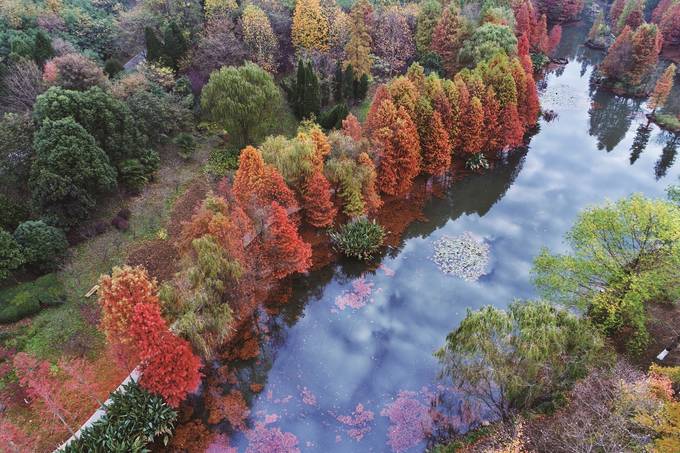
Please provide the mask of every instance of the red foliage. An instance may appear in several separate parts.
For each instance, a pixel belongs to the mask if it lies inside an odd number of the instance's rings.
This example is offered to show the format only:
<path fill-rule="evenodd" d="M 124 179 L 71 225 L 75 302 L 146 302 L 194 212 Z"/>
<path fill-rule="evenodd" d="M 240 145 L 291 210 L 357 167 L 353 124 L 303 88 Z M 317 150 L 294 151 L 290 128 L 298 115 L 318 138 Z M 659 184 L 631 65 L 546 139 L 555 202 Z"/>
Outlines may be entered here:
<path fill-rule="evenodd" d="M 609 49 L 601 65 L 601 69 L 605 76 L 609 78 L 621 80 L 623 79 L 630 65 L 631 54 L 632 50 L 632 32 L 630 28 L 626 26 L 618 36 L 615 41 Z"/>
<path fill-rule="evenodd" d="M 392 143 L 393 134 L 391 128 L 384 127 L 375 131 L 373 135 L 373 142 L 374 150 L 379 157 L 378 176 L 378 185 L 381 192 L 388 194 L 396 194 L 398 182 L 396 164 L 396 152 Z"/>
<path fill-rule="evenodd" d="M 102 310 L 101 328 L 105 331 L 109 343 L 116 343 L 127 344 L 131 343 L 130 330 L 130 325 L 133 314 L 134 306 L 141 303 L 159 304 L 155 279 L 150 279 L 146 271 L 141 267 L 133 267 L 125 266 L 121 268 L 114 268 L 111 276 L 103 275 L 99 281 L 99 300 Z"/>
<path fill-rule="evenodd" d="M 463 152 L 471 154 L 477 153 L 482 150 L 485 138 L 484 129 L 484 111 L 481 102 L 478 97 L 473 97 L 470 102 L 466 115 L 464 115 L 465 122 L 461 125 L 460 136 Z"/>
<path fill-rule="evenodd" d="M 20 428 L 7 419 L 7 417 L 2 417 L 0 420 L 0 445 L 7 447 L 7 451 L 18 452 L 36 451 L 34 440 L 34 436 L 30 436 Z"/>
<path fill-rule="evenodd" d="M 134 339 L 137 348 L 142 359 L 152 357 L 162 345 L 161 343 L 164 333 L 168 331 L 168 327 L 161 314 L 160 308 L 158 304 L 143 303 L 135 305 L 130 329 L 130 333 Z"/>
<path fill-rule="evenodd" d="M 609 15 L 613 30 L 616 31 L 616 26 L 620 16 L 623 13 L 627 0 L 614 0 L 610 8 Z"/>
<path fill-rule="evenodd" d="M 171 407 L 178 407 L 187 395 L 198 387 L 201 377 L 200 371 L 201 364 L 200 360 L 192 351 L 188 342 L 174 335 L 167 330 L 159 334 L 159 347 L 151 356 L 146 358 L 141 366 L 142 376 L 139 383 L 144 388 L 153 393 L 159 394 Z"/>
<path fill-rule="evenodd" d="M 501 109 L 499 101 L 496 98 L 494 89 L 490 86 L 485 94 L 484 101 L 484 120 L 485 148 L 488 150 L 500 150 L 503 146 L 503 142 L 502 131 L 499 118 Z"/>
<path fill-rule="evenodd" d="M 396 172 L 399 176 L 399 180 L 395 195 L 404 195 L 410 190 L 414 179 L 420 172 L 420 157 L 421 149 L 417 129 L 415 124 L 407 111 L 404 107 L 400 107 L 397 114 L 397 118 L 393 128 L 393 133 L 394 147 L 396 154 Z"/>
<path fill-rule="evenodd" d="M 658 57 L 662 47 L 662 37 L 655 25 L 647 24 L 638 28 L 632 36 L 632 65 L 629 72 L 630 82 L 633 85 L 639 85 L 643 80 L 654 68 L 658 62 Z"/>
<path fill-rule="evenodd" d="M 431 47 L 433 51 L 440 55 L 442 61 L 442 65 L 448 75 L 453 75 L 458 67 L 458 53 L 463 43 L 463 34 L 465 29 L 459 15 L 456 10 L 450 7 L 446 7 L 441 17 L 435 27 L 432 34 Z"/>
<path fill-rule="evenodd" d="M 532 24 L 532 19 L 533 13 L 528 2 L 524 1 L 516 8 L 514 12 L 516 24 L 515 29 L 517 36 L 527 36 L 531 34 Z"/>
<path fill-rule="evenodd" d="M 538 52 L 545 53 L 549 52 L 549 40 L 547 26 L 547 18 L 544 13 L 535 23 L 532 29 L 530 43 L 533 49 Z"/>
<path fill-rule="evenodd" d="M 680 45 L 680 3 L 676 3 L 669 8 L 663 16 L 660 22 L 660 27 L 663 37 L 665 45 Z"/>
<path fill-rule="evenodd" d="M 454 129 L 454 114 L 449 100 L 443 91 L 437 93 L 434 97 L 432 104 L 435 111 L 439 113 L 443 125 L 448 134 Z"/>
<path fill-rule="evenodd" d="M 239 166 L 234 177 L 233 192 L 234 196 L 245 210 L 251 210 L 260 206 L 265 206 L 274 201 L 287 209 L 297 209 L 297 204 L 294 194 L 286 184 L 282 176 L 274 166 L 266 165 L 258 150 L 251 146 L 248 146 L 242 150 L 239 160 Z"/>
<path fill-rule="evenodd" d="M 456 77 L 454 80 L 456 95 L 457 97 L 455 105 L 451 102 L 452 109 L 456 108 L 454 116 L 456 126 L 454 131 L 450 132 L 450 139 L 452 143 L 454 152 L 463 152 L 464 148 L 464 142 L 465 136 L 464 131 L 467 122 L 466 115 L 469 108 L 470 95 L 466 85 L 460 77 Z"/>
<path fill-rule="evenodd" d="M 657 5 L 654 9 L 651 16 L 651 21 L 657 24 L 661 23 L 662 19 L 668 10 L 675 2 L 674 0 L 660 0 Z"/>
<path fill-rule="evenodd" d="M 306 179 L 302 198 L 303 205 L 307 222 L 316 227 L 328 227 L 332 224 L 337 213 L 337 209 L 333 204 L 331 198 L 331 185 L 321 170 L 316 170 Z"/>
<path fill-rule="evenodd" d="M 306 272 L 311 265 L 311 246 L 303 241 L 299 236 L 296 227 L 289 219 L 285 209 L 274 201 L 271 203 L 270 224 L 266 232 L 265 251 L 266 257 L 271 271 L 274 278 L 280 279 L 296 272 Z"/>
<path fill-rule="evenodd" d="M 362 137 L 362 126 L 356 117 L 351 112 L 342 122 L 342 132 L 356 141 L 360 141 Z"/>
<path fill-rule="evenodd" d="M 503 132 L 503 137 L 504 145 L 513 148 L 521 145 L 523 141 L 524 130 L 519 116 L 516 103 L 508 103 L 503 108 L 501 112 L 501 119 L 502 117 L 501 125 Z"/>
<path fill-rule="evenodd" d="M 384 84 L 380 84 L 377 88 L 373 97 L 372 102 L 367 113 L 366 119 L 364 123 L 364 129 L 369 136 L 373 134 L 373 132 L 382 127 L 384 127 L 384 120 L 379 112 L 381 108 L 383 101 L 388 100 L 392 103 L 392 98 L 387 88 Z"/>
<path fill-rule="evenodd" d="M 532 74 L 532 80 L 533 78 L 533 64 L 529 52 L 529 43 L 527 35 L 522 35 L 518 42 L 518 56 L 526 74 Z"/>
<path fill-rule="evenodd" d="M 549 34 L 548 41 L 548 48 L 551 53 L 556 49 L 559 44 L 561 40 L 562 34 L 562 28 L 559 24 L 552 27 Z"/>
<path fill-rule="evenodd" d="M 423 159 L 422 170 L 427 173 L 438 176 L 445 174 L 451 163 L 451 151 L 448 133 L 444 127 L 440 114 L 435 111 L 427 125 L 424 139 L 422 145 Z"/>

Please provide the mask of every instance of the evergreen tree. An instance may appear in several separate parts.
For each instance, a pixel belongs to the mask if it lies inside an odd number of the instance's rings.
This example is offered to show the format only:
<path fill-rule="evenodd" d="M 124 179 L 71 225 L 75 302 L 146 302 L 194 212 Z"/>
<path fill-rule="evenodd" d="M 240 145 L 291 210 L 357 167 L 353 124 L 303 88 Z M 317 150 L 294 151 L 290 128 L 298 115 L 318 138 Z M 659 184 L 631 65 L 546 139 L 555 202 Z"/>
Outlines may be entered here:
<path fill-rule="evenodd" d="M 313 114 L 316 118 L 319 116 L 321 101 L 319 81 L 310 61 L 306 64 L 301 60 L 299 60 L 295 81 L 289 95 L 291 104 L 295 114 L 298 119 L 310 118 Z"/>
<path fill-rule="evenodd" d="M 159 39 L 154 29 L 147 26 L 144 30 L 145 35 L 146 51 L 146 57 L 147 61 L 154 62 L 159 62 L 163 55 L 163 45 Z"/>
<path fill-rule="evenodd" d="M 676 71 L 676 65 L 671 63 L 664 72 L 657 82 L 653 91 L 648 101 L 648 106 L 654 111 L 658 108 L 664 106 L 673 87 L 673 81 Z"/>
<path fill-rule="evenodd" d="M 353 66 L 354 70 L 353 77 L 357 79 L 364 75 L 370 74 L 371 64 L 371 51 L 372 39 L 366 23 L 366 15 L 367 11 L 370 7 L 365 0 L 360 0 L 353 6 L 350 16 L 351 20 L 350 31 L 350 37 L 345 49 L 346 58 L 344 63 L 348 66 Z"/>
<path fill-rule="evenodd" d="M 343 79 L 343 93 L 345 98 L 348 99 L 353 97 L 354 89 L 354 79 L 355 79 L 353 66 L 350 64 L 346 67 Z"/>
<path fill-rule="evenodd" d="M 33 57 L 36 63 L 42 67 L 47 60 L 54 56 L 54 51 L 52 46 L 52 42 L 49 36 L 42 30 L 38 30 L 35 36 L 34 43 Z"/>
<path fill-rule="evenodd" d="M 167 64 L 176 70 L 178 69 L 180 61 L 188 49 L 188 44 L 182 32 L 176 22 L 172 21 L 166 29 L 164 35 L 163 55 Z"/>
<path fill-rule="evenodd" d="M 359 81 L 359 86 L 357 95 L 357 99 L 361 100 L 365 99 L 366 96 L 368 91 L 368 86 L 369 82 L 368 77 L 365 73 L 364 75 L 362 75 Z"/>
<path fill-rule="evenodd" d="M 341 63 L 338 62 L 335 70 L 333 82 L 333 92 L 335 101 L 339 102 L 345 98 L 344 93 L 344 79 L 343 81 L 344 73 Z"/>

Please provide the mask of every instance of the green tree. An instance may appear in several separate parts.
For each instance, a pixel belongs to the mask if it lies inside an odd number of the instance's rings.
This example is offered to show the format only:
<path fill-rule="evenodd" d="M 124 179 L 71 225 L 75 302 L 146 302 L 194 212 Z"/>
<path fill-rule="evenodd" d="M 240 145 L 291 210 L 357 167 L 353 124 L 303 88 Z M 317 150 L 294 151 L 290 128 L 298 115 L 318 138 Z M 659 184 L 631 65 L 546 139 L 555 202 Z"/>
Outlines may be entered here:
<path fill-rule="evenodd" d="M 442 7 L 440 2 L 436 0 L 424 0 L 421 4 L 417 19 L 415 36 L 416 48 L 418 52 L 421 56 L 430 51 L 433 32 L 440 18 L 442 11 Z"/>
<path fill-rule="evenodd" d="M 256 142 L 271 128 L 274 117 L 281 107 L 281 95 L 271 75 L 253 63 L 247 63 L 239 67 L 224 67 L 217 71 L 212 73 L 209 80 L 202 93 L 201 100 L 201 105 L 209 120 L 213 123 L 221 127 L 234 137 L 236 143 L 241 146 Z"/>
<path fill-rule="evenodd" d="M 54 51 L 52 46 L 52 42 L 49 36 L 42 30 L 38 30 L 35 35 L 33 53 L 33 58 L 36 63 L 42 67 L 47 60 L 54 56 Z"/>
<path fill-rule="evenodd" d="M 148 26 L 144 28 L 144 32 L 146 47 L 146 57 L 147 61 L 154 62 L 160 62 L 163 55 L 163 45 L 159 39 L 157 35 L 155 30 L 151 27 Z"/>
<path fill-rule="evenodd" d="M 566 310 L 557 308 L 546 302 L 518 301 L 511 304 L 506 311 L 488 305 L 477 311 L 469 311 L 459 327 L 448 335 L 444 346 L 435 354 L 442 366 L 442 375 L 452 379 L 455 385 L 464 392 L 478 399 L 498 416 L 507 419 L 515 412 L 530 409 L 539 404 L 549 402 L 567 390 L 578 379 L 583 377 L 598 357 L 603 344 L 597 332 L 587 320 L 583 320 Z"/>
<path fill-rule="evenodd" d="M 628 342 L 629 349 L 636 353 L 648 343 L 645 305 L 651 302 L 674 301 L 680 294 L 680 208 L 667 201 L 647 199 L 640 195 L 634 195 L 629 198 L 588 209 L 582 213 L 565 238 L 572 251 L 567 254 L 551 254 L 545 248 L 536 259 L 534 265 L 534 278 L 539 291 L 549 299 L 585 310 L 594 323 L 610 334 L 617 334 L 628 327 L 633 331 Z"/>
<path fill-rule="evenodd" d="M 34 142 L 35 158 L 31 170 L 30 185 L 34 202 L 47 214 L 53 217 L 59 224 L 72 225 L 83 219 L 94 204 L 94 197 L 98 194 L 113 189 L 116 184 L 116 174 L 103 150 L 97 145 L 93 137 L 81 126 L 70 117 L 54 121 L 46 120 L 36 134 Z"/>
<path fill-rule="evenodd" d="M 25 261 L 24 256 L 19 245 L 9 233 L 3 229 L 0 229 L 0 281 L 4 280 L 10 276 L 11 272 L 20 267 Z"/>
<path fill-rule="evenodd" d="M 464 64 L 475 66 L 479 63 L 491 59 L 496 53 L 503 52 L 509 56 L 513 56 L 517 54 L 517 39 L 512 31 L 508 26 L 491 23 L 486 23 L 474 31 L 470 39 L 466 40 L 459 54 L 459 60 Z"/>
<path fill-rule="evenodd" d="M 54 269 L 61 259 L 68 248 L 68 244 L 65 234 L 61 229 L 48 225 L 42 221 L 26 221 L 19 225 L 14 233 L 14 239 L 19 245 L 27 265 L 38 269 L 42 271 L 49 271 Z"/>
<path fill-rule="evenodd" d="M 164 33 L 163 56 L 166 64 L 177 70 L 181 60 L 188 48 L 188 44 L 181 30 L 175 21 L 171 21 L 169 25 L 166 28 Z"/>

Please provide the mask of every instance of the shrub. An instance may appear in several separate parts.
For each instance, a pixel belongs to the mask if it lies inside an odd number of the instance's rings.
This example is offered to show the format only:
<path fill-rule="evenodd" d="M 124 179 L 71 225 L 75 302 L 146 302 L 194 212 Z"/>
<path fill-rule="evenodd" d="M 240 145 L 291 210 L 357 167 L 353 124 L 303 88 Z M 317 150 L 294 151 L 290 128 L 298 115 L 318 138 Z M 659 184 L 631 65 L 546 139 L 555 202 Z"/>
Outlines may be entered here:
<path fill-rule="evenodd" d="M 88 451 L 96 452 L 111 451 L 141 452 L 148 451 L 145 447 L 158 437 L 162 439 L 163 445 L 167 445 L 172 434 L 177 416 L 176 412 L 166 404 L 160 396 L 154 395 L 143 389 L 136 382 L 131 381 L 111 395 L 110 401 L 106 403 L 106 414 L 90 426 L 81 432 L 80 436 L 61 451 L 65 453 Z"/>
<path fill-rule="evenodd" d="M 342 124 L 342 120 L 346 118 L 349 113 L 347 105 L 343 102 L 324 112 L 320 115 L 319 120 L 319 124 L 325 129 L 336 129 L 341 128 Z"/>
<path fill-rule="evenodd" d="M 61 229 L 48 225 L 42 221 L 26 221 L 19 225 L 14 233 L 14 238 L 21 247 L 25 260 L 26 264 L 42 271 L 46 271 L 54 269 L 64 254 L 68 246 L 65 234 Z"/>
<path fill-rule="evenodd" d="M 183 132 L 177 135 L 173 140 L 175 144 L 179 147 L 178 153 L 182 159 L 187 160 L 192 156 L 195 151 L 196 147 L 196 142 L 193 135 L 189 133 Z"/>
<path fill-rule="evenodd" d="M 212 151 L 207 163 L 205 166 L 205 172 L 212 176 L 219 178 L 225 176 L 228 172 L 237 170 L 239 165 L 239 159 L 240 151 L 236 148 L 225 149 L 223 148 L 217 148 Z"/>
<path fill-rule="evenodd" d="M 42 307 L 58 305 L 66 301 L 66 294 L 63 286 L 55 274 L 48 274 L 39 278 L 32 282 L 25 283 L 0 291 L 0 323 L 6 323 L 15 322 L 39 312 Z"/>
<path fill-rule="evenodd" d="M 11 272 L 21 266 L 24 262 L 24 257 L 19 245 L 7 231 L 0 229 L 0 282 L 10 276 Z"/>
<path fill-rule="evenodd" d="M 123 65 L 115 58 L 111 58 L 106 61 L 104 67 L 104 72 L 111 78 L 112 78 L 119 73 L 124 69 Z"/>
<path fill-rule="evenodd" d="M 343 225 L 336 230 L 329 233 L 335 249 L 347 256 L 356 258 L 360 260 L 367 260 L 373 257 L 383 244 L 386 232 L 383 227 L 374 220 L 370 222 L 367 218 L 363 217 Z"/>
<path fill-rule="evenodd" d="M 660 127 L 673 131 L 680 131 L 680 118 L 674 116 L 670 114 L 658 114 L 658 112 L 655 116 L 655 120 Z"/>
<path fill-rule="evenodd" d="M 26 204 L 21 204 L 11 199 L 4 194 L 0 194 L 0 213 L 3 213 L 0 217 L 0 227 L 8 231 L 13 231 L 22 222 L 28 219 L 29 215 L 29 212 L 25 205 Z"/>

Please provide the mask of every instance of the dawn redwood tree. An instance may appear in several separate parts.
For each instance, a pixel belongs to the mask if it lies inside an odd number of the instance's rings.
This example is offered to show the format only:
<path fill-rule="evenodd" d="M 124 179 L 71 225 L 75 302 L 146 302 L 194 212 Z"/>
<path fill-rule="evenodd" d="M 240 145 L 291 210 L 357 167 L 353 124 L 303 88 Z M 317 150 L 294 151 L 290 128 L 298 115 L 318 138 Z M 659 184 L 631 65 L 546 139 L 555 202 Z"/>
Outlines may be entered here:
<path fill-rule="evenodd" d="M 377 185 L 377 174 L 374 162 L 366 152 L 361 152 L 358 157 L 357 160 L 362 178 L 362 195 L 365 207 L 368 212 L 375 212 L 381 207 L 383 203 L 379 195 Z"/>
<path fill-rule="evenodd" d="M 362 139 L 362 126 L 357 117 L 350 113 L 342 122 L 342 133 L 350 137 L 357 142 Z"/>
<path fill-rule="evenodd" d="M 406 67 L 415 57 L 415 43 L 413 34 L 409 26 L 407 18 L 401 9 L 393 8 L 381 9 L 376 15 L 374 26 L 374 30 L 371 31 L 373 39 L 373 50 L 377 57 L 378 57 L 388 65 L 388 75 L 392 75 L 395 73 L 401 73 Z"/>
<path fill-rule="evenodd" d="M 394 105 L 392 102 L 392 98 L 386 85 L 380 83 L 375 92 L 364 123 L 364 129 L 369 136 L 370 136 L 372 132 L 384 126 L 384 122 L 379 111 L 384 100 L 389 100 Z"/>
<path fill-rule="evenodd" d="M 654 24 L 644 24 L 639 27 L 632 36 L 632 65 L 629 74 L 630 83 L 634 86 L 639 85 L 650 73 L 654 68 L 658 62 L 658 58 L 662 45 L 662 38 L 657 26 Z"/>
<path fill-rule="evenodd" d="M 502 149 L 503 145 L 502 129 L 500 122 L 500 115 L 501 109 L 499 101 L 496 99 L 495 92 L 492 86 L 489 86 L 486 91 L 483 104 L 484 110 L 484 131 L 485 135 L 484 148 L 491 151 Z"/>
<path fill-rule="evenodd" d="M 370 6 L 366 0 L 360 0 L 352 6 L 350 14 L 351 24 L 350 22 L 349 39 L 345 48 L 345 67 L 352 65 L 355 80 L 359 80 L 364 75 L 369 76 L 372 64 L 371 53 L 372 39 L 366 21 L 366 13 Z"/>
<path fill-rule="evenodd" d="M 462 151 L 468 154 L 474 154 L 479 152 L 483 149 L 485 133 L 484 132 L 484 111 L 480 100 L 476 97 L 472 97 L 469 104 L 460 132 L 460 139 L 462 146 Z"/>
<path fill-rule="evenodd" d="M 300 238 L 293 222 L 289 218 L 284 208 L 276 202 L 271 201 L 270 222 L 265 234 L 265 253 L 268 266 L 274 278 L 280 279 L 297 272 L 306 272 L 311 265 L 311 246 Z"/>
<path fill-rule="evenodd" d="M 517 104 L 513 103 L 508 103 L 502 108 L 500 118 L 501 116 L 501 124 L 503 132 L 503 145 L 512 148 L 519 146 L 523 143 L 524 129 L 517 108 Z"/>
<path fill-rule="evenodd" d="M 632 30 L 628 27 L 624 27 L 608 51 L 600 67 L 605 76 L 611 79 L 620 80 L 624 80 L 628 72 L 631 65 L 632 43 Z"/>
<path fill-rule="evenodd" d="M 304 186 L 302 198 L 302 202 L 305 212 L 305 218 L 309 224 L 318 228 L 328 227 L 333 224 L 337 209 L 333 204 L 331 197 L 331 185 L 321 170 L 314 170 L 306 180 Z"/>
<path fill-rule="evenodd" d="M 676 67 L 675 64 L 671 63 L 664 72 L 657 82 L 653 91 L 648 100 L 648 106 L 654 113 L 657 108 L 664 106 L 673 87 L 674 79 L 676 71 Z"/>
<path fill-rule="evenodd" d="M 329 25 L 328 20 L 321 7 L 319 0 L 300 0 L 295 2 L 295 7 L 292 22 L 291 36 L 293 45 L 298 49 L 309 50 L 307 51 L 317 50 L 323 52 L 329 50 Z"/>
<path fill-rule="evenodd" d="M 431 46 L 433 32 L 438 22 L 442 12 L 442 7 L 440 2 L 436 0 L 423 0 L 420 5 L 416 23 L 415 38 L 416 48 L 419 55 L 424 55 L 430 50 Z"/>
<path fill-rule="evenodd" d="M 550 53 L 554 52 L 561 40 L 562 34 L 562 28 L 559 24 L 552 27 L 549 33 L 548 40 L 548 48 Z"/>
<path fill-rule="evenodd" d="M 534 14 L 533 9 L 530 2 L 525 0 L 520 3 L 516 6 L 514 10 L 515 22 L 515 32 L 518 37 L 525 36 L 530 36 L 532 31 L 532 18 Z"/>
<path fill-rule="evenodd" d="M 431 49 L 439 55 L 442 59 L 442 64 L 447 74 L 452 77 L 458 67 L 458 54 L 465 38 L 467 34 L 467 26 L 458 9 L 453 3 L 445 9 L 432 34 Z"/>
<path fill-rule="evenodd" d="M 168 326 L 161 313 L 159 304 L 149 303 L 139 303 L 134 306 L 129 330 L 129 334 L 133 340 L 141 359 L 145 360 L 156 354 L 158 349 L 162 347 L 161 341 L 163 337 L 164 332 L 168 332 Z"/>
<path fill-rule="evenodd" d="M 524 34 L 519 37 L 518 42 L 518 56 L 522 65 L 524 69 L 526 74 L 533 74 L 533 64 L 530 55 L 529 48 L 530 46 L 528 38 L 526 34 Z"/>
<path fill-rule="evenodd" d="M 421 144 L 423 156 L 422 169 L 425 172 L 435 176 L 441 176 L 447 171 L 451 163 L 451 147 L 448 134 L 445 129 L 440 114 L 435 111 L 430 116 L 426 130 L 424 139 Z"/>
<path fill-rule="evenodd" d="M 160 305 L 157 293 L 158 288 L 154 279 L 150 279 L 146 271 L 140 266 L 134 267 L 125 266 L 121 267 L 114 267 L 111 275 L 102 275 L 99 280 L 99 303 L 102 309 L 101 326 L 105 333 L 109 343 L 119 343 L 130 345 L 134 342 L 130 329 L 134 312 L 134 307 L 138 304 L 145 304 Z"/>
<path fill-rule="evenodd" d="M 140 386 L 152 393 L 160 395 L 170 407 L 177 408 L 185 398 L 187 394 L 196 390 L 201 380 L 200 368 L 201 364 L 200 360 L 192 351 L 188 342 L 166 330 L 159 334 L 158 346 L 151 356 L 145 358 L 142 364 L 142 376 L 139 382 Z"/>
<path fill-rule="evenodd" d="M 674 45 L 680 45 L 680 2 L 676 2 L 671 6 L 670 6 L 661 19 L 659 26 L 664 39 L 664 44 L 669 46 Z"/>
<path fill-rule="evenodd" d="M 549 39 L 547 27 L 547 18 L 544 13 L 535 23 L 532 30 L 530 41 L 532 48 L 536 51 L 544 54 L 548 53 L 549 49 Z"/>
<path fill-rule="evenodd" d="M 219 71 L 213 72 L 201 95 L 201 106 L 212 123 L 224 129 L 234 138 L 237 145 L 242 146 L 255 142 L 271 127 L 271 123 L 277 110 L 281 105 L 281 97 L 280 92 L 271 75 L 255 64 L 249 62 L 239 67 L 222 67 Z"/>
<path fill-rule="evenodd" d="M 655 23 L 659 26 L 664 16 L 668 10 L 672 5 L 676 3 L 675 0 L 660 0 L 657 5 L 652 12 L 651 18 L 651 22 Z"/>
<path fill-rule="evenodd" d="M 415 112 L 420 94 L 416 84 L 410 79 L 407 77 L 401 76 L 394 79 L 389 83 L 388 87 L 393 103 L 397 109 L 403 107 L 409 115 L 414 122 L 416 118 Z"/>
<path fill-rule="evenodd" d="M 393 144 L 393 131 L 388 127 L 383 127 L 374 131 L 372 137 L 372 144 L 374 151 L 379 156 L 378 177 L 378 185 L 381 192 L 390 195 L 396 195 L 398 191 L 398 185 L 397 164 L 396 151 Z"/>

